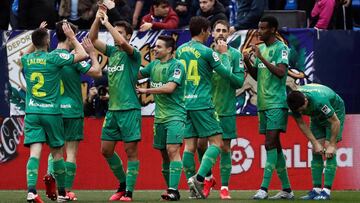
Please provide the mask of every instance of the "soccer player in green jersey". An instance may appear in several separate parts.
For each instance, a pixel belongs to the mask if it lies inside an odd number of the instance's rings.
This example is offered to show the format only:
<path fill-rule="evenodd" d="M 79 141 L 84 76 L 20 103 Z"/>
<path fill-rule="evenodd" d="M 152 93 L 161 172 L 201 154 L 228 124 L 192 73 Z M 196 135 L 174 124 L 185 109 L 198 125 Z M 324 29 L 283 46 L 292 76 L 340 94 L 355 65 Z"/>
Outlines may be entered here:
<path fill-rule="evenodd" d="M 223 131 L 223 146 L 221 150 L 220 168 L 221 182 L 221 188 L 220 195 L 221 199 L 231 199 L 228 189 L 229 180 L 230 178 L 232 165 L 231 160 L 231 150 L 230 146 L 231 140 L 237 138 L 236 127 L 236 89 L 242 87 L 244 79 L 244 69 L 242 59 L 242 54 L 234 48 L 227 46 L 227 54 L 230 61 L 230 66 L 225 67 L 239 77 L 243 79 L 238 81 L 238 83 L 232 83 L 215 72 L 212 77 L 212 97 L 215 107 L 215 109 L 219 117 L 221 127 Z M 230 34 L 229 32 L 230 26 L 228 22 L 223 20 L 219 20 L 214 23 L 212 34 L 215 43 L 214 50 L 219 54 L 219 42 L 226 43 L 227 39 Z M 204 188 L 204 195 L 208 196 L 212 187 L 217 183 L 212 175 L 205 177 Z M 198 151 L 199 157 L 202 157 L 202 153 L 206 150 L 208 141 L 205 137 L 198 140 Z"/>
<path fill-rule="evenodd" d="M 124 21 L 114 22 L 115 28 L 109 23 L 106 13 L 99 10 L 91 27 L 89 36 L 97 49 L 109 57 L 108 62 L 109 100 L 109 110 L 106 115 L 103 126 L 101 140 L 101 150 L 103 155 L 106 159 L 112 171 L 118 180 L 120 184 L 117 192 L 109 198 L 112 201 L 132 201 L 132 195 L 139 169 L 138 150 L 138 143 L 141 138 L 141 114 L 140 105 L 136 91 L 137 76 L 141 63 L 141 56 L 139 51 L 129 44 L 130 39 L 133 31 L 130 24 Z M 106 27 L 113 37 L 115 42 L 115 46 L 107 45 L 98 39 L 98 35 L 99 27 L 101 23 Z M 115 151 L 115 146 L 118 141 L 123 141 L 128 161 L 128 167 L 126 175 L 121 160 Z"/>
<path fill-rule="evenodd" d="M 75 193 L 71 191 L 75 177 L 77 165 L 76 164 L 76 157 L 79 145 L 79 141 L 83 140 L 83 120 L 84 116 L 83 109 L 83 105 L 81 89 L 81 74 L 86 74 L 93 77 L 101 77 L 102 73 L 100 66 L 97 60 L 97 55 L 94 47 L 88 38 L 84 38 L 82 45 L 87 53 L 88 53 L 92 61 L 92 66 L 85 61 L 80 62 L 62 67 L 60 89 L 61 99 L 60 104 L 64 127 L 65 140 L 66 162 L 65 161 L 66 173 L 65 182 L 66 196 L 71 200 L 77 200 Z M 70 50 L 74 48 L 68 40 L 61 26 L 67 21 L 61 21 L 56 24 L 56 36 L 58 40 L 57 51 L 63 53 L 68 54 Z M 53 171 L 52 157 L 50 153 L 48 164 L 48 173 L 44 178 L 46 189 L 49 191 L 53 190 L 52 187 L 54 187 L 52 175 Z M 76 33 L 77 29 L 75 25 L 68 23 L 71 27 L 74 33 Z"/>
<path fill-rule="evenodd" d="M 268 189 L 272 176 L 273 171 L 275 168 L 282 184 L 282 190 L 270 199 L 293 199 L 294 195 L 290 185 L 287 171 L 285 158 L 282 149 L 280 138 L 280 133 L 286 131 L 288 115 L 288 107 L 286 103 L 286 81 L 288 65 L 288 47 L 282 42 L 276 39 L 276 35 L 278 24 L 277 19 L 271 16 L 261 18 L 258 27 L 259 36 L 263 43 L 258 46 L 252 45 L 252 50 L 256 58 L 253 66 L 250 62 L 248 53 L 244 53 L 244 61 L 248 71 L 253 78 L 257 81 L 257 103 L 259 122 L 259 133 L 265 135 L 265 145 L 267 157 L 264 172 L 263 180 L 260 188 L 252 199 L 264 199 L 268 198 Z"/>
<path fill-rule="evenodd" d="M 149 77 L 150 79 L 151 88 L 138 88 L 137 91 L 144 94 L 154 94 L 155 106 L 154 140 L 153 144 L 154 148 L 160 150 L 163 159 L 162 168 L 162 172 L 165 180 L 168 187 L 167 192 L 160 196 L 165 200 L 176 201 L 180 200 L 180 195 L 178 189 L 182 168 L 182 163 L 180 153 L 180 147 L 183 141 L 186 115 L 184 97 L 185 75 L 185 71 L 181 62 L 175 59 L 173 55 L 175 51 L 175 40 L 170 36 L 161 35 L 158 38 L 155 45 L 154 52 L 156 60 L 153 61 L 144 68 L 139 71 L 139 78 Z"/>
<path fill-rule="evenodd" d="M 61 70 L 64 65 L 70 65 L 86 58 L 87 54 L 78 41 L 68 24 L 64 24 L 63 28 L 68 40 L 75 45 L 76 54 L 61 54 L 55 52 L 47 53 L 50 38 L 46 29 L 42 28 L 35 30 L 32 35 L 32 43 L 36 50 L 32 53 L 23 55 L 21 59 L 27 86 L 25 115 L 25 125 L 24 132 L 25 136 L 24 145 L 30 147 L 30 156 L 27 165 L 27 182 L 28 190 L 27 201 L 41 203 L 42 201 L 36 190 L 36 184 L 38 176 L 39 161 L 42 149 L 42 145 L 46 142 L 49 146 L 54 160 L 53 164 L 54 170 L 54 174 L 56 181 L 59 196 L 52 196 L 52 200 L 66 201 L 65 182 L 65 166 L 63 158 L 63 147 L 64 143 L 63 124 L 60 107 L 60 84 Z"/>
<path fill-rule="evenodd" d="M 194 16 L 190 22 L 190 31 L 192 40 L 180 46 L 176 52 L 176 56 L 184 65 L 186 72 L 185 95 L 185 105 L 187 112 L 187 116 L 185 134 L 185 148 L 183 156 L 183 165 L 186 177 L 190 188 L 191 194 L 190 199 L 199 196 L 202 198 L 206 198 L 203 192 L 204 179 L 215 163 L 217 158 L 220 154 L 223 143 L 222 138 L 222 130 L 212 101 L 211 90 L 211 81 L 214 70 L 222 76 L 227 78 L 231 81 L 243 80 L 238 77 L 227 69 L 223 64 L 228 64 L 229 60 L 226 53 L 227 49 L 226 43 L 222 42 L 218 44 L 221 55 L 204 45 L 210 34 L 210 23 L 206 18 L 199 16 Z M 196 175 L 194 155 L 197 148 L 197 142 L 198 138 L 208 138 L 210 145 L 205 152 L 202 158 L 201 165 Z M 220 57 L 224 58 L 221 63 Z"/>
<path fill-rule="evenodd" d="M 323 85 L 315 84 L 307 84 L 309 85 L 300 86 L 297 90 L 290 92 L 287 98 L 287 102 L 292 112 L 296 122 L 301 131 L 313 145 L 313 158 L 311 162 L 311 167 L 313 188 L 307 195 L 302 197 L 301 199 L 312 200 L 310 199 L 321 200 L 325 200 L 330 199 L 330 193 L 337 167 L 336 154 L 336 143 L 341 141 L 345 118 L 345 106 L 343 101 L 340 96 L 331 89 Z M 301 115 L 305 115 L 310 116 L 310 127 L 305 123 Z M 322 174 L 324 170 L 324 186 L 322 190 Z M 322 153 L 323 152 L 325 153 L 326 161 L 325 168 Z M 323 147 L 324 146 L 326 150 L 323 151 Z"/>

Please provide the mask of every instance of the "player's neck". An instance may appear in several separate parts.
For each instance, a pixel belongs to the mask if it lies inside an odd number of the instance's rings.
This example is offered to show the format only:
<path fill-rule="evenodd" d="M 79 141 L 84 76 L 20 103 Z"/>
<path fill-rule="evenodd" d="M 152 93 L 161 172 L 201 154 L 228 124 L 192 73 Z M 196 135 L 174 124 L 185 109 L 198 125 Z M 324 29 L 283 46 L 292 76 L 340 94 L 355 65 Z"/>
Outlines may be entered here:
<path fill-rule="evenodd" d="M 204 43 L 204 41 L 203 37 L 202 37 L 198 35 L 199 36 L 196 36 L 192 37 L 192 40 L 195 41 L 202 43 Z"/>
<path fill-rule="evenodd" d="M 47 52 L 47 47 L 42 47 L 38 48 L 35 48 L 35 52 L 39 52 L 39 51 L 43 52 Z"/>
<path fill-rule="evenodd" d="M 270 39 L 265 42 L 266 46 L 270 46 L 271 45 L 278 40 L 275 38 L 277 37 L 273 36 L 269 38 Z"/>
<path fill-rule="evenodd" d="M 168 56 L 163 57 L 165 58 L 159 59 L 161 63 L 164 63 L 172 59 L 173 58 L 172 55 L 166 55 Z"/>
<path fill-rule="evenodd" d="M 57 46 L 57 49 L 61 49 L 70 50 L 70 48 L 68 44 L 64 42 L 59 42 Z"/>

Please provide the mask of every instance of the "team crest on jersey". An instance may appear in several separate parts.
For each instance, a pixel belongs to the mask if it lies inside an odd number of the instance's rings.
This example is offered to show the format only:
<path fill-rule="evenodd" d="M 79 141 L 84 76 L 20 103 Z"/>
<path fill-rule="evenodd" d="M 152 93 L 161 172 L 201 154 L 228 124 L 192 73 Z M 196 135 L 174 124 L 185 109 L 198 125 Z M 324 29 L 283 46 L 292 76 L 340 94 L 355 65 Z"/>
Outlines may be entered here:
<path fill-rule="evenodd" d="M 283 59 L 287 60 L 288 58 L 288 51 L 286 50 L 282 50 L 282 59 Z"/>
<path fill-rule="evenodd" d="M 60 52 L 59 57 L 65 60 L 68 60 L 70 57 L 70 55 L 65 53 L 61 53 Z"/>
<path fill-rule="evenodd" d="M 177 79 L 179 79 L 181 76 L 181 70 L 179 69 L 175 69 L 173 77 Z"/>
<path fill-rule="evenodd" d="M 215 52 L 213 52 L 212 55 L 214 59 L 215 62 L 219 61 L 220 59 L 217 53 Z"/>
<path fill-rule="evenodd" d="M 87 66 L 87 62 L 83 61 L 81 61 L 80 64 L 82 67 L 86 67 Z"/>
<path fill-rule="evenodd" d="M 331 111 L 331 109 L 326 105 L 324 105 L 321 109 L 322 112 L 326 115 L 328 115 Z"/>

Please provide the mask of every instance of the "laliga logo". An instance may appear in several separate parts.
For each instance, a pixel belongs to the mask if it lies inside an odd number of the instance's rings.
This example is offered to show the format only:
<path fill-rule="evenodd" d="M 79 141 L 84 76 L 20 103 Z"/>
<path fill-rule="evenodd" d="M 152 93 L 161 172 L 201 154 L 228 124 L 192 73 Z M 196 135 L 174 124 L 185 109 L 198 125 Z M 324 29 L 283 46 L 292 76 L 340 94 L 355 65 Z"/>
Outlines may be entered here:
<path fill-rule="evenodd" d="M 251 146 L 249 141 L 243 138 L 238 138 L 236 139 L 232 139 L 231 143 L 232 159 L 232 167 L 231 174 L 240 174 L 240 173 L 248 171 L 250 169 L 252 162 L 254 158 L 254 151 L 252 147 Z"/>

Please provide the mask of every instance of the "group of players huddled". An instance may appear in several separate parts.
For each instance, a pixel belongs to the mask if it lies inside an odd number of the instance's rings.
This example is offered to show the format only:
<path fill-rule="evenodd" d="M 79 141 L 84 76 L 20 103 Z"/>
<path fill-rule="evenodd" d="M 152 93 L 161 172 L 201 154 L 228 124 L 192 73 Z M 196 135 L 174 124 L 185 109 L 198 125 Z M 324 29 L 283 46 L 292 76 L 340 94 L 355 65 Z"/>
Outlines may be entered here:
<path fill-rule="evenodd" d="M 336 159 L 336 144 L 340 141 L 345 117 L 345 110 L 343 101 L 336 93 L 326 86 L 315 84 L 305 85 L 286 94 L 286 81 L 288 65 L 288 47 L 275 37 L 278 25 L 276 18 L 270 16 L 260 19 L 258 33 L 262 44 L 250 47 L 256 59 L 252 62 L 248 53 L 242 53 L 226 44 L 229 33 L 229 24 L 225 21 L 217 21 L 212 28 L 215 45 L 212 49 L 204 45 L 211 33 L 210 23 L 207 19 L 197 16 L 192 18 L 189 27 L 192 39 L 176 49 L 174 39 L 170 36 L 162 35 L 158 37 L 154 49 L 155 59 L 141 69 L 141 53 L 129 43 L 133 31 L 130 24 L 121 21 L 110 25 L 105 9 L 101 7 L 97 13 L 89 34 L 81 43 L 75 38 L 76 27 L 70 23 L 63 21 L 56 23 L 57 48 L 48 54 L 50 37 L 44 23 L 32 33 L 32 44 L 21 58 L 27 86 L 26 98 L 25 135 L 24 144 L 30 147 L 30 155 L 27 165 L 28 202 L 42 203 L 43 201 L 37 193 L 36 186 L 42 144 L 47 143 L 50 148 L 48 167 L 48 174 L 44 177 L 47 197 L 58 202 L 77 200 L 75 193 L 71 191 L 76 171 L 76 156 L 79 143 L 83 138 L 83 112 L 80 81 L 81 73 L 100 78 L 102 72 L 96 56 L 95 49 L 108 56 L 109 108 L 103 124 L 101 139 L 101 152 L 119 183 L 119 189 L 110 197 L 110 201 L 132 201 L 135 183 L 139 172 L 138 143 L 141 139 L 141 109 L 137 94 L 153 94 L 155 102 L 154 137 L 153 146 L 161 152 L 162 160 L 162 173 L 168 188 L 161 196 L 162 200 L 174 201 L 181 200 L 178 188 L 182 170 L 184 170 L 190 191 L 189 199 L 206 199 L 215 183 L 211 170 L 220 155 L 221 194 L 221 199 L 231 199 L 228 187 L 232 168 L 230 140 L 237 137 L 236 128 L 236 89 L 241 88 L 244 81 L 244 69 L 258 82 L 257 103 L 259 122 L 259 132 L 265 135 L 265 146 L 267 155 L 262 184 L 252 199 L 267 199 L 269 185 L 275 168 L 282 184 L 282 190 L 270 199 L 293 199 L 294 195 L 289 181 L 285 159 L 280 141 L 280 133 L 286 131 L 289 107 L 301 130 L 313 145 L 313 158 L 311 165 L 313 188 L 303 199 L 330 199 L 330 192 L 337 166 Z M 105 26 L 114 39 L 115 46 L 108 45 L 97 38 L 100 25 Z M 121 159 L 114 150 L 118 141 L 124 141 L 124 149 L 127 155 L 127 169 L 125 173 Z M 135 85 L 140 78 L 150 78 L 150 88 L 140 88 Z M 311 119 L 310 127 L 305 123 L 300 114 L 310 115 Z M 201 166 L 196 171 L 194 155 L 197 151 Z M 180 150 L 184 139 L 185 147 L 182 158 Z M 325 167 L 324 184 L 322 188 L 322 172 Z M 91 57 L 91 65 L 83 60 Z M 62 157 L 66 150 L 66 162 Z M 323 156 L 327 160 L 324 166 Z"/>

